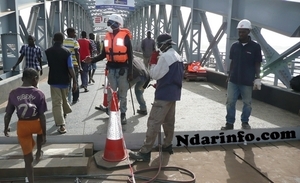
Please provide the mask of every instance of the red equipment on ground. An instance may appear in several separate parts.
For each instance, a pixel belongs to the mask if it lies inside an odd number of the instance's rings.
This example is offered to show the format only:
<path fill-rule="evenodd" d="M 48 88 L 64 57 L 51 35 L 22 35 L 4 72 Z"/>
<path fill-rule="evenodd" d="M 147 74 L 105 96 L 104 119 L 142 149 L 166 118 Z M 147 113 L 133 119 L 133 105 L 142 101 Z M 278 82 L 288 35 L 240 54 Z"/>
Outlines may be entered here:
<path fill-rule="evenodd" d="M 201 66 L 201 62 L 199 62 L 193 61 L 195 62 L 187 63 L 185 65 L 184 79 L 186 79 L 186 81 L 195 80 L 202 80 L 206 81 L 207 79 L 207 73 L 205 68 Z"/>

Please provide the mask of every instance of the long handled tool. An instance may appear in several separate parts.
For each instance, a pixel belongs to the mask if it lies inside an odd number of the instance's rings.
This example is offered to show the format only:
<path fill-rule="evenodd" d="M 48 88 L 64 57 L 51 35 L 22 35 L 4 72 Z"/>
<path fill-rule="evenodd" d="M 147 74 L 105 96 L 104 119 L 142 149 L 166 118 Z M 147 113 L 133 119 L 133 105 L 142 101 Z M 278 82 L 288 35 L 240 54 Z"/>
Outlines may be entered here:
<path fill-rule="evenodd" d="M 131 98 L 133 110 L 133 115 L 135 115 L 135 109 L 134 105 L 132 92 L 130 83 L 129 82 L 128 80 L 129 87 Z"/>

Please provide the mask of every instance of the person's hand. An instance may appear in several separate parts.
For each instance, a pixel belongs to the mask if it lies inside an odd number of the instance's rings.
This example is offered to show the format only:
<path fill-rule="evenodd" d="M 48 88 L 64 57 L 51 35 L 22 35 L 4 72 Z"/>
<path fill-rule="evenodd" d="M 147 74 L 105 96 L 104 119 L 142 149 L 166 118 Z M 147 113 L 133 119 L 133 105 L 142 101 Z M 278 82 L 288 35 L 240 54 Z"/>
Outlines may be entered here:
<path fill-rule="evenodd" d="M 77 87 L 78 87 L 76 82 L 73 82 L 72 85 L 72 90 L 74 93 L 77 89 Z"/>
<path fill-rule="evenodd" d="M 229 75 L 226 79 L 226 83 L 228 83 L 230 79 L 230 77 Z"/>
<path fill-rule="evenodd" d="M 92 60 L 93 59 L 89 56 L 87 56 L 84 60 L 85 63 L 90 63 Z"/>
<path fill-rule="evenodd" d="M 154 84 L 150 84 L 146 87 L 149 88 L 151 86 L 154 88 L 156 88 L 156 83 Z"/>
<path fill-rule="evenodd" d="M 253 88 L 253 90 L 261 90 L 261 79 L 255 79 L 253 83 L 254 83 Z"/>
<path fill-rule="evenodd" d="M 42 140 L 41 145 L 44 145 L 46 142 L 46 134 L 43 134 L 42 136 Z"/>
<path fill-rule="evenodd" d="M 127 79 L 128 81 L 132 81 L 133 79 L 133 78 L 132 74 L 128 74 Z"/>
<path fill-rule="evenodd" d="M 16 67 L 16 65 L 12 67 L 12 71 L 15 71 Z"/>
<path fill-rule="evenodd" d="M 79 73 L 82 73 L 83 71 L 82 67 L 79 67 Z"/>
<path fill-rule="evenodd" d="M 10 132 L 10 128 L 6 129 L 4 129 L 4 135 L 7 137 L 9 137 L 9 133 L 7 132 Z"/>
<path fill-rule="evenodd" d="M 40 75 L 44 74 L 43 73 L 43 70 L 40 70 Z"/>

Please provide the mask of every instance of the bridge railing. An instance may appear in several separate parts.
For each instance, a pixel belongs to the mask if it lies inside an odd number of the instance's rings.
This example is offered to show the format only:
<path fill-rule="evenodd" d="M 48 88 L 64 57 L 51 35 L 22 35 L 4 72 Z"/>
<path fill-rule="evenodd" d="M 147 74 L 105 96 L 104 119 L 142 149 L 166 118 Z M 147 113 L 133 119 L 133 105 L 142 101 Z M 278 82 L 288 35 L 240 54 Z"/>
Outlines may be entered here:
<path fill-rule="evenodd" d="M 288 67 L 292 76 L 293 77 L 299 75 L 300 75 L 300 58 L 299 58 L 292 60 L 289 64 L 288 62 Z M 274 74 L 270 74 L 268 75 L 263 77 L 263 81 L 264 81 L 268 84 L 276 86 L 285 87 L 280 81 Z M 206 61 L 205 66 L 205 67 L 214 69 L 215 71 L 219 71 L 219 69 L 217 66 L 214 56 L 210 56 L 208 60 Z M 220 58 L 224 67 L 226 57 L 226 53 L 224 52 L 220 52 Z M 263 54 L 263 59 L 262 66 L 267 63 L 266 62 L 264 55 Z M 205 52 L 201 52 L 202 54 Z"/>

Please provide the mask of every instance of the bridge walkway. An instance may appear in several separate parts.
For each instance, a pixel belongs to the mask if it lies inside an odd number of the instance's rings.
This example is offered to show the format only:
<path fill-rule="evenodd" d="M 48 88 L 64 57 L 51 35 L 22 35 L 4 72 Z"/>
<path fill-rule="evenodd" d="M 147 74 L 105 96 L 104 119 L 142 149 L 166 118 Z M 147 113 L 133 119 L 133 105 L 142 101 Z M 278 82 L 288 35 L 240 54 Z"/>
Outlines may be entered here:
<path fill-rule="evenodd" d="M 298 157 L 300 151 L 300 144 L 299 137 L 294 139 L 280 139 L 271 141 L 226 143 L 222 144 L 204 143 L 200 137 L 201 144 L 185 144 L 174 137 L 174 155 L 163 154 L 163 166 L 177 166 L 185 168 L 195 173 L 197 182 L 212 182 L 216 183 L 229 182 L 233 183 L 260 182 L 300 182 L 300 161 Z M 40 81 L 39 87 L 46 95 L 48 110 L 46 114 L 47 120 L 47 142 L 46 146 L 64 144 L 67 149 L 68 144 L 93 143 L 94 152 L 103 150 L 106 140 L 106 134 L 109 118 L 104 112 L 93 109 L 103 101 L 104 62 L 98 62 L 95 77 L 96 82 L 88 87 L 90 91 L 85 94 L 81 88 L 80 102 L 72 106 L 73 112 L 67 116 L 67 133 L 63 135 L 58 134 L 55 127 L 51 110 L 51 104 L 50 89 L 46 79 Z M 175 136 L 181 136 L 198 137 L 223 136 L 240 132 L 240 124 L 238 119 L 234 129 L 223 134 L 219 129 L 225 122 L 225 111 L 226 89 L 204 81 L 196 82 L 192 81 L 183 83 L 182 100 L 177 103 L 176 116 Z M 250 122 L 253 129 L 242 133 L 245 137 L 249 134 L 255 135 L 265 133 L 276 135 L 284 131 L 294 129 L 297 136 L 299 136 L 299 116 L 253 99 L 253 110 Z M 123 126 L 123 134 L 128 149 L 137 149 L 142 145 L 146 130 L 147 116 L 133 115 L 132 100 L 128 91 L 128 98 L 127 125 Z M 4 146 L 14 146 L 14 153 L 21 155 L 16 136 L 16 117 L 14 116 L 11 123 L 11 137 L 0 137 L 0 154 L 5 151 Z M 106 170 L 97 167 L 91 157 L 88 168 L 88 175 L 103 174 L 116 174 L 120 173 L 129 174 L 129 168 L 114 170 Z M 134 163 L 133 170 L 139 170 L 146 167 L 158 167 L 158 152 L 153 152 L 151 163 Z M 171 172 L 161 172 L 159 177 L 170 180 L 188 180 L 181 172 Z M 149 112 L 153 101 L 154 87 L 145 90 L 144 96 L 147 102 Z M 119 182 L 110 180 L 97 180 L 85 177 L 81 182 Z M 3 119 L 6 102 L 0 105 L 0 118 Z M 73 178 L 55 179 L 56 182 L 73 182 Z M 237 118 L 241 113 L 242 103 L 238 100 L 237 107 Z M 45 183 L 55 181 L 49 178 L 36 181 Z M 135 110 L 139 107 L 133 93 L 133 101 Z M 4 124 L 0 123 L 0 129 L 4 129 Z M 153 175 L 156 173 L 152 172 L 146 175 Z M 8 169 L 15 169 L 13 165 Z M 2 168 L 5 163 L 0 163 Z M 47 158 L 47 152 L 43 157 Z M 44 169 L 49 165 L 45 164 Z"/>

